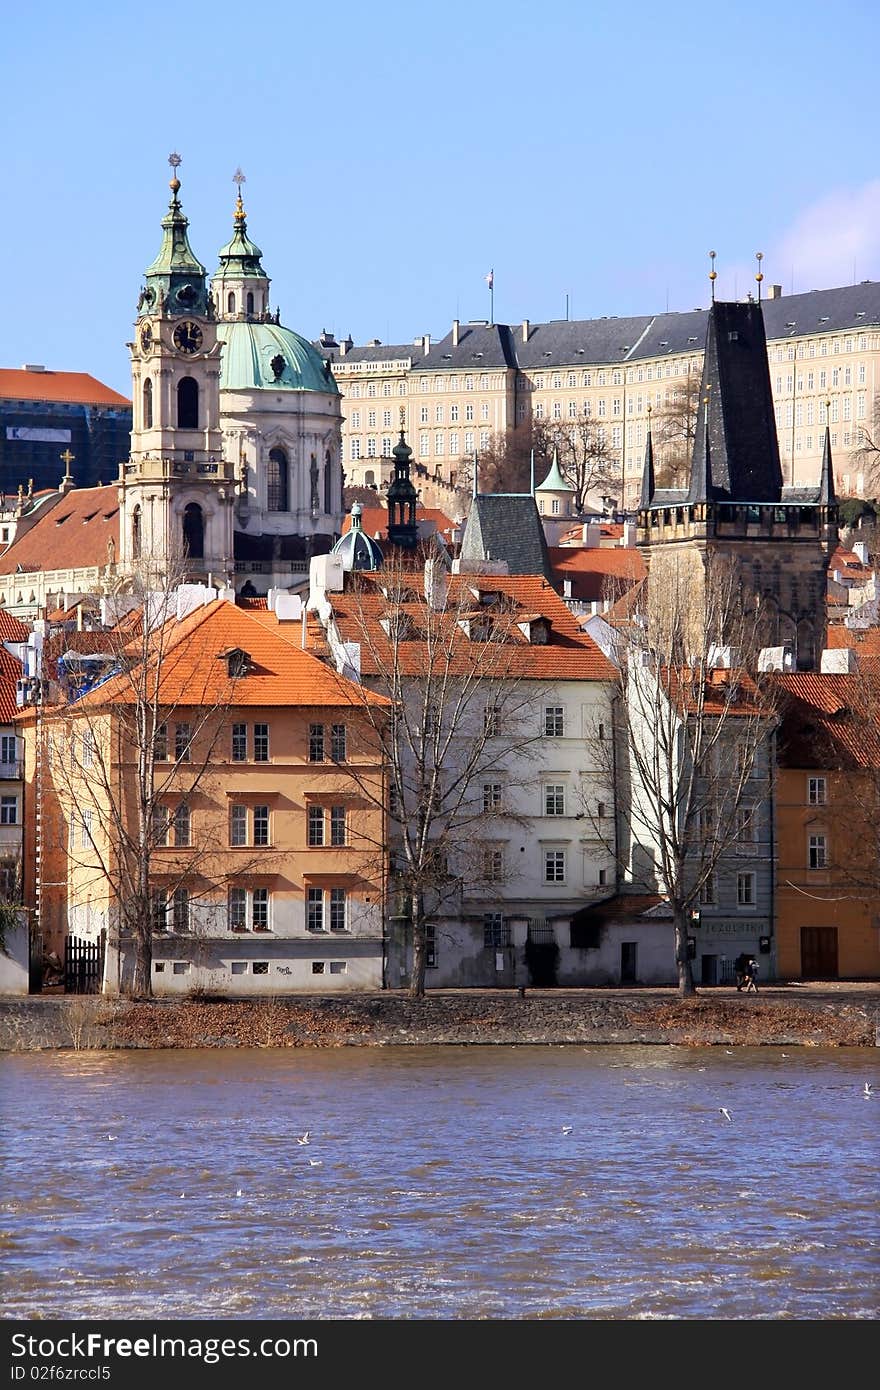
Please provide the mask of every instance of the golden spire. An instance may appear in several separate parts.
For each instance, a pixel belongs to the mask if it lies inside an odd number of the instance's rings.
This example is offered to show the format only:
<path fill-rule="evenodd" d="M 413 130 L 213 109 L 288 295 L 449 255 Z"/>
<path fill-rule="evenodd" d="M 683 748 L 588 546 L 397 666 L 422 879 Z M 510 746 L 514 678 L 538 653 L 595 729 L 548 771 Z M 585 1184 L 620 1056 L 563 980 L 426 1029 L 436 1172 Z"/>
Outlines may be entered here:
<path fill-rule="evenodd" d="M 237 197 L 234 218 L 236 222 L 245 222 L 245 212 L 241 195 L 241 184 L 247 181 L 239 166 L 233 176 L 233 181 L 237 186 Z"/>
<path fill-rule="evenodd" d="M 763 259 L 763 253 L 759 251 L 756 254 L 756 259 L 758 268 L 755 277 L 758 287 L 758 301 L 760 304 L 761 298 L 761 284 L 764 277 L 761 268 L 761 263 Z"/>
<path fill-rule="evenodd" d="M 714 304 L 715 298 L 715 281 L 717 277 L 717 272 L 715 271 L 714 264 L 716 257 L 716 252 L 712 250 L 708 252 L 711 264 L 711 268 L 709 273 L 709 277 L 711 288 L 711 299 Z"/>

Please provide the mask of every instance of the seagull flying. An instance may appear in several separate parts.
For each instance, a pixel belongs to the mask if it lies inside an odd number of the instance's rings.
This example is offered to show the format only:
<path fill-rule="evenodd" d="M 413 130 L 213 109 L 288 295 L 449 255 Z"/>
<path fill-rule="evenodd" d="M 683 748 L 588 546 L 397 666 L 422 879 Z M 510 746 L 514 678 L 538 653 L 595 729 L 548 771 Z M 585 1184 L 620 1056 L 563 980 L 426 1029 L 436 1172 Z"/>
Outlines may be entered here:
<path fill-rule="evenodd" d="M 309 1158 L 309 1165 L 313 1167 L 320 1166 L 322 1165 L 322 1160 L 317 1159 L 313 1159 Z"/>
<path fill-rule="evenodd" d="M 720 1107 L 719 1110 L 728 1122 L 732 1122 L 732 1117 L 728 1109 L 724 1107 Z"/>
<path fill-rule="evenodd" d="M 574 1127 L 570 1125 L 566 1125 L 562 1127 L 562 1134 L 567 1135 L 571 1133 Z"/>
<path fill-rule="evenodd" d="M 301 1137 L 297 1137 L 297 1143 L 304 1145 L 310 1143 L 310 1131 L 306 1131 Z"/>
<path fill-rule="evenodd" d="M 871 1083 L 866 1081 L 864 1084 L 864 1088 L 862 1093 L 865 1098 L 869 1098 L 874 1094 L 873 1089 Z"/>
<path fill-rule="evenodd" d="M 108 1141 L 114 1141 L 119 1137 L 108 1133 L 106 1137 Z"/>
<path fill-rule="evenodd" d="M 186 1195 L 184 1190 L 180 1194 L 180 1199 L 184 1199 Z"/>
<path fill-rule="evenodd" d="M 243 1191 L 240 1187 L 236 1192 L 236 1197 L 239 1198 L 243 1196 Z"/>

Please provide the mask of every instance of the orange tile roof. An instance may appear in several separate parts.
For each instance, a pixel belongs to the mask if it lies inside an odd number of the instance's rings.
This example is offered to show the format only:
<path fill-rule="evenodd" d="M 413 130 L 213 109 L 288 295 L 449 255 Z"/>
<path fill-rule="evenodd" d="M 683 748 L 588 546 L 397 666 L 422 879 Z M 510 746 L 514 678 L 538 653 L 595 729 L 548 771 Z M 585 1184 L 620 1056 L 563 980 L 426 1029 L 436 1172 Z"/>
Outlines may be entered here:
<path fill-rule="evenodd" d="M 100 405 L 127 407 L 132 404 L 129 399 L 106 386 L 87 373 L 48 370 L 36 372 L 19 369 L 0 369 L 0 398 L 5 399 L 48 401 L 71 404 Z"/>
<path fill-rule="evenodd" d="M 227 702 L 234 708 L 246 706 L 360 707 L 366 703 L 380 707 L 385 701 L 338 675 L 334 670 L 260 620 L 263 615 L 246 611 L 231 602 L 217 599 L 192 613 L 178 623 L 175 619 L 164 627 L 161 639 L 165 645 L 160 678 L 160 699 L 164 705 L 195 706 Z M 83 704 L 103 705 L 118 700 L 126 704 L 132 699 L 132 683 L 121 675 L 105 682 L 83 698 Z M 238 647 L 250 654 L 254 670 L 230 683 L 226 665 L 217 655 Z"/>
<path fill-rule="evenodd" d="M 5 647 L 0 647 L 0 723 L 9 724 L 14 720 L 18 712 L 16 701 L 16 683 L 22 674 L 22 663 L 12 656 Z"/>
<path fill-rule="evenodd" d="M 105 565 L 108 559 L 108 541 L 112 539 L 119 555 L 119 518 L 117 489 L 113 484 L 100 487 L 71 490 L 0 555 L 0 574 L 14 574 L 20 567 L 24 571 L 38 571 L 73 568 L 84 568 Z"/>
<path fill-rule="evenodd" d="M 27 641 L 30 634 L 31 629 L 12 614 L 0 607 L 0 642 L 16 642 Z"/>
<path fill-rule="evenodd" d="M 364 507 L 361 517 L 361 529 L 372 538 L 378 532 L 381 538 L 386 534 L 388 523 L 388 511 L 386 507 Z M 425 521 L 433 521 L 438 531 L 442 533 L 451 531 L 457 525 L 441 509 L 416 506 L 416 522 Z M 346 534 L 351 526 L 351 518 L 349 514 L 344 517 L 342 525 L 342 534 Z"/>
<path fill-rule="evenodd" d="M 611 588 L 616 596 L 627 586 L 645 577 L 647 572 L 642 554 L 635 549 L 619 547 L 555 547 L 547 547 L 553 573 L 560 581 L 571 580 L 573 598 L 583 601 L 596 601 L 606 596 L 606 588 Z"/>
<path fill-rule="evenodd" d="M 580 629 L 568 607 L 542 576 L 493 576 L 465 575 L 449 577 L 450 597 L 443 619 L 454 674 L 472 671 L 474 659 L 487 666 L 489 653 L 495 658 L 490 672 L 497 678 L 525 678 L 543 680 L 613 680 L 617 672 L 592 639 Z M 363 577 L 359 585 L 351 585 L 344 593 L 328 595 L 341 639 L 361 644 L 361 668 L 363 675 L 378 675 L 380 661 L 390 661 L 392 644 L 380 621 L 390 607 L 380 585 L 392 576 L 381 572 Z M 490 647 L 482 641 L 472 642 L 456 621 L 461 615 L 458 606 L 473 608 L 470 588 L 501 594 L 515 606 L 503 612 L 507 640 Z M 425 605 L 414 576 L 412 587 L 415 597 L 396 606 L 411 618 L 413 635 L 398 644 L 398 664 L 403 675 L 416 676 L 425 672 L 425 641 L 418 635 L 424 631 Z M 550 620 L 550 641 L 545 645 L 531 644 L 515 624 L 536 613 Z M 311 646 L 313 639 L 311 627 L 307 638 Z M 479 611 L 493 612 L 489 606 Z"/>
<path fill-rule="evenodd" d="M 782 766 L 800 768 L 880 768 L 880 680 L 866 682 L 863 675 L 820 673 L 779 674 L 775 680 L 785 699 L 779 742 L 779 761 Z"/>

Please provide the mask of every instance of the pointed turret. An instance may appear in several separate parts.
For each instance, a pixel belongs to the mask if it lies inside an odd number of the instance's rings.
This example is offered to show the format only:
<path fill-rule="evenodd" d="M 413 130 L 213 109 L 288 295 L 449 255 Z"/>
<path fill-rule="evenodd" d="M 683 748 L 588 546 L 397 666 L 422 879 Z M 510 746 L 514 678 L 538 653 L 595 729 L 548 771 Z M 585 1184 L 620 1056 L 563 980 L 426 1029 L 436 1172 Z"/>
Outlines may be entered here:
<path fill-rule="evenodd" d="M 261 264 L 262 250 L 247 236 L 247 221 L 241 193 L 241 185 L 245 176 L 238 170 L 235 176 L 238 190 L 233 218 L 233 234 L 231 239 L 218 253 L 219 266 L 213 278 L 213 289 L 221 319 L 265 319 L 268 315 L 270 279 Z"/>
<path fill-rule="evenodd" d="M 161 313 L 167 315 L 209 315 L 205 268 L 194 255 L 188 240 L 188 220 L 184 214 L 178 196 L 180 184 L 176 172 L 180 159 L 175 155 L 171 159 L 174 175 L 169 184 L 172 195 L 167 214 L 162 221 L 163 239 L 158 255 L 145 271 L 145 285 L 138 303 L 139 316 Z"/>
<path fill-rule="evenodd" d="M 649 404 L 648 409 L 647 434 L 640 504 L 640 509 L 645 510 L 651 506 L 655 490 L 655 474 L 651 426 L 651 418 L 652 408 Z"/>
<path fill-rule="evenodd" d="M 821 506 L 835 506 L 837 501 L 834 482 L 833 465 L 831 447 L 830 427 L 827 417 L 830 406 L 826 402 L 826 423 L 822 461 L 820 475 L 818 501 Z"/>
<path fill-rule="evenodd" d="M 694 445 L 688 501 L 692 503 L 704 503 L 712 497 L 712 448 L 710 438 L 710 402 L 711 382 L 704 385 L 704 394 L 699 409 L 697 430 Z"/>
<path fill-rule="evenodd" d="M 395 462 L 394 475 L 389 485 L 387 499 L 389 513 L 388 538 L 392 543 L 408 549 L 414 549 L 418 542 L 418 531 L 415 515 L 417 500 L 417 491 L 410 477 L 410 460 L 413 452 L 406 442 L 402 419 L 399 440 L 392 452 Z"/>

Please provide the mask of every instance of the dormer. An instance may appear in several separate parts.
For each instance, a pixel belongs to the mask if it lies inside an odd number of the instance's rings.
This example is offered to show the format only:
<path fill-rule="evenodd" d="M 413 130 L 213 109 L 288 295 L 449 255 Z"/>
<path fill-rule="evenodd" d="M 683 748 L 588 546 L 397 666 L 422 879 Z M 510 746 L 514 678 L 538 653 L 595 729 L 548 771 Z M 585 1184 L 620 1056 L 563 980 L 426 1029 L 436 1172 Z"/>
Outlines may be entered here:
<path fill-rule="evenodd" d="M 527 614 L 517 620 L 517 626 L 529 644 L 534 645 L 548 645 L 550 641 L 551 625 L 550 620 L 540 614 Z"/>
<path fill-rule="evenodd" d="M 414 623 L 412 617 L 405 611 L 399 608 L 395 608 L 387 611 L 379 620 L 380 625 L 388 637 L 393 641 L 403 641 L 412 637 L 414 629 Z"/>
<path fill-rule="evenodd" d="M 217 659 L 226 661 L 228 678 L 233 679 L 239 679 L 248 675 L 253 671 L 254 665 L 251 655 L 247 652 L 240 648 L 235 647 L 223 650 L 217 654 Z"/>

